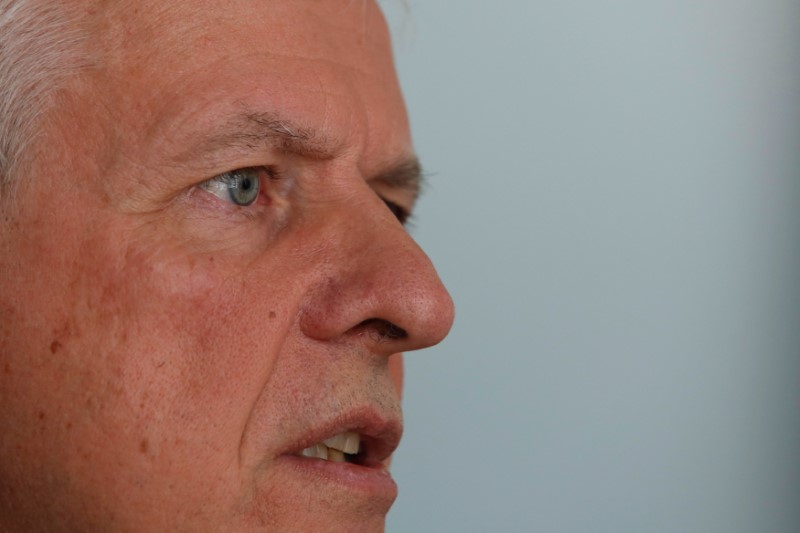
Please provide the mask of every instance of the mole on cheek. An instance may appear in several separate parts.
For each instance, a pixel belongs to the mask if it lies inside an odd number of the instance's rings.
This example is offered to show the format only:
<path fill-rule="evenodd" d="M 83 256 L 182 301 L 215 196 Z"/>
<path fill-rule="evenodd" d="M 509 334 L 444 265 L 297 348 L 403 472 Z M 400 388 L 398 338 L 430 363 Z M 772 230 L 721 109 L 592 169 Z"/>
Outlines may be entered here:
<path fill-rule="evenodd" d="M 68 319 L 60 329 L 55 330 L 52 334 L 54 338 L 49 347 L 51 354 L 55 354 L 61 350 L 64 346 L 64 342 L 72 338 L 75 333 L 76 328 L 73 325 L 72 320 Z"/>

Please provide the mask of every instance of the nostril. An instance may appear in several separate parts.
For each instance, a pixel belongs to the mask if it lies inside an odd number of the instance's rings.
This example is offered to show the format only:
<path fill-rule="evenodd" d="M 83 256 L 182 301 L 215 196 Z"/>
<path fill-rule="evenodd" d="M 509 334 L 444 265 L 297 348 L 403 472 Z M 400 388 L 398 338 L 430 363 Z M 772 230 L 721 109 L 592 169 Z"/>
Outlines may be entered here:
<path fill-rule="evenodd" d="M 382 319 L 372 318 L 361 322 L 355 329 L 368 333 L 376 338 L 380 342 L 400 340 L 408 338 L 408 333 L 402 328 L 386 320 Z"/>

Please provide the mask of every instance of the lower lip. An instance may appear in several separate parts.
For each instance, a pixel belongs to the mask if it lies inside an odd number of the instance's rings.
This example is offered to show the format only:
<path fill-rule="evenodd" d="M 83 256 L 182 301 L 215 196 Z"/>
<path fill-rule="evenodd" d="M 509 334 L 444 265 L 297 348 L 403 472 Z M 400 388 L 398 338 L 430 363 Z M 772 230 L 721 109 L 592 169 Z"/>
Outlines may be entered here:
<path fill-rule="evenodd" d="M 393 502 L 397 495 L 397 485 L 388 470 L 384 466 L 367 467 L 351 463 L 341 462 L 334 462 L 292 455 L 281 456 L 279 461 L 299 475 L 307 478 L 314 484 L 329 484 L 337 486 L 344 490 L 372 498 Z"/>

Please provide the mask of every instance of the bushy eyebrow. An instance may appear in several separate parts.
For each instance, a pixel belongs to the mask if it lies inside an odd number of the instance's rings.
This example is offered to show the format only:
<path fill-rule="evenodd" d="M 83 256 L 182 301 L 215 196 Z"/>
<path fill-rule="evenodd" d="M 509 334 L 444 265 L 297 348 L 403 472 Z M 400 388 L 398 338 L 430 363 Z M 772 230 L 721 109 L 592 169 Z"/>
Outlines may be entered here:
<path fill-rule="evenodd" d="M 406 191 L 413 196 L 413 200 L 417 199 L 422 191 L 424 182 L 424 178 L 421 165 L 419 161 L 416 157 L 411 156 L 397 161 L 370 179 L 383 183 L 390 187 Z"/>

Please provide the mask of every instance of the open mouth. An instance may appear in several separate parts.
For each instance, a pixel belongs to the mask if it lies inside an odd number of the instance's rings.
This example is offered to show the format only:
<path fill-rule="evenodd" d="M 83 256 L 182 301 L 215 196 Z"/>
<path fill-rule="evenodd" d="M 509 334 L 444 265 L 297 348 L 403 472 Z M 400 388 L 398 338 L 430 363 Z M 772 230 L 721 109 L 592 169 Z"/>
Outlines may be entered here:
<path fill-rule="evenodd" d="M 344 432 L 324 440 L 324 441 L 310 446 L 299 452 L 300 456 L 314 458 L 339 463 L 345 463 L 362 464 L 360 453 L 361 449 L 361 438 L 359 434 L 354 432 Z"/>
<path fill-rule="evenodd" d="M 388 469 L 390 456 L 398 446 L 402 433 L 402 419 L 393 412 L 383 415 L 372 409 L 354 410 L 340 418 L 314 425 L 307 433 L 288 445 L 285 452 L 281 454 L 281 464 L 285 464 L 293 475 L 299 475 L 299 479 L 316 486 L 326 483 L 331 487 L 349 491 L 351 495 L 359 495 L 372 501 L 392 502 L 396 498 L 397 487 Z"/>
<path fill-rule="evenodd" d="M 308 466 L 325 467 L 336 467 L 329 471 L 347 472 L 351 475 L 357 472 L 387 473 L 388 460 L 398 445 L 402 434 L 402 419 L 399 413 L 391 412 L 385 414 L 379 413 L 372 409 L 352 410 L 344 416 L 315 426 L 306 434 L 289 445 L 282 455 L 299 459 Z M 345 468 L 351 465 L 363 468 Z"/>

